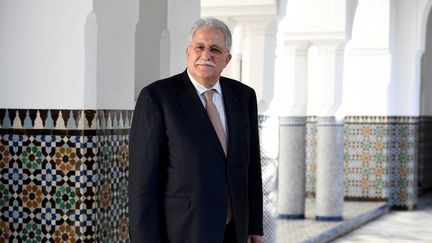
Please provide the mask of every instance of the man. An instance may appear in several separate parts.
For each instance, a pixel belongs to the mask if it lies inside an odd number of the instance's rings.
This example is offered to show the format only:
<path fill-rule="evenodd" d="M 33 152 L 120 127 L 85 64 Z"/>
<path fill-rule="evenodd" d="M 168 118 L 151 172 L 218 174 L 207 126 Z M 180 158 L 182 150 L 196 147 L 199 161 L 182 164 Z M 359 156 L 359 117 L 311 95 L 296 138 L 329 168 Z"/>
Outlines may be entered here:
<path fill-rule="evenodd" d="M 231 34 L 228 28 L 222 21 L 211 18 L 197 20 L 190 33 L 189 45 L 186 49 L 187 69 L 182 73 L 153 83 L 142 90 L 137 101 L 130 134 L 129 206 L 131 242 L 152 243 L 160 242 L 175 243 L 216 243 L 229 242 L 244 243 L 248 242 L 261 243 L 263 231 L 262 224 L 262 183 L 258 134 L 256 97 L 253 90 L 237 81 L 219 76 L 230 60 Z"/>

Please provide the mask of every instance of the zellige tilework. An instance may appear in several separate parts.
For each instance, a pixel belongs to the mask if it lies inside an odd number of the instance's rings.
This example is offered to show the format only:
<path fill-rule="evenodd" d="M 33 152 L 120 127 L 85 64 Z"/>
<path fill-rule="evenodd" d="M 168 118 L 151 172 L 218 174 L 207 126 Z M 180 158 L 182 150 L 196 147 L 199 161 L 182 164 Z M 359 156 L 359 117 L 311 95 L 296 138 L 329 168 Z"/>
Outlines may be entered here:
<path fill-rule="evenodd" d="M 104 110 L 100 111 L 88 110 L 22 110 L 0 109 L 0 242 L 109 242 L 124 242 L 128 241 L 127 194 L 128 154 L 128 136 L 132 111 Z"/>

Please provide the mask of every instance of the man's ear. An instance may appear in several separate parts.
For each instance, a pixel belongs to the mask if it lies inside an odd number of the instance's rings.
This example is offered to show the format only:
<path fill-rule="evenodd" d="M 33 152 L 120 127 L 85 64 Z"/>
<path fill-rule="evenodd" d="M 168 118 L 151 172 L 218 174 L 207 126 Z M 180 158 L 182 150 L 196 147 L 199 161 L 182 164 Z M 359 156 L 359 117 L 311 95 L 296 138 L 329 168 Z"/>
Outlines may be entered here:
<path fill-rule="evenodd" d="M 227 66 L 230 61 L 232 57 L 233 56 L 229 53 L 226 58 L 225 63 L 225 68 Z"/>

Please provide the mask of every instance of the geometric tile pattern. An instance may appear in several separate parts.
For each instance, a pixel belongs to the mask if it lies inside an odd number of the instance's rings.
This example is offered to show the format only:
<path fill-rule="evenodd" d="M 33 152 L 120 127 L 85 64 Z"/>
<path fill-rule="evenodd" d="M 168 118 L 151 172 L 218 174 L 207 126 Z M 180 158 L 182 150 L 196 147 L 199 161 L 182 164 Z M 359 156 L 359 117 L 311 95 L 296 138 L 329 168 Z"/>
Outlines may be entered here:
<path fill-rule="evenodd" d="M 0 242 L 124 242 L 128 240 L 127 195 L 128 153 L 128 136 L 132 111 L 106 111 L 24 110 L 0 109 Z"/>
<path fill-rule="evenodd" d="M 74 241 L 85 240 L 87 235 L 91 237 L 95 234 L 97 222 L 95 217 L 91 217 L 89 221 L 85 222 L 85 216 L 89 210 L 96 209 L 95 192 L 90 188 L 96 188 L 96 180 L 90 175 L 97 174 L 96 161 L 87 144 L 80 141 L 83 137 L 77 136 L 38 135 L 6 133 L 3 131 L 0 135 L 0 144 L 3 156 L 3 162 L 0 169 L 1 213 L 1 220 L 8 233 L 8 241 L 42 242 L 57 241 Z M 89 158 L 83 161 L 83 151 Z M 81 227 L 84 223 L 90 227 Z"/>
<path fill-rule="evenodd" d="M 0 242 L 96 242 L 128 242 L 128 199 L 127 195 L 129 129 L 133 111 L 127 110 L 36 110 L 0 109 Z M 393 205 L 411 208 L 417 203 L 417 163 L 418 117 L 345 117 L 344 153 L 345 163 L 345 197 L 363 199 L 388 199 Z M 263 176 L 265 225 L 269 237 L 273 236 L 277 181 L 278 133 L 278 120 L 260 115 L 259 122 Z M 306 192 L 311 195 L 315 193 L 316 149 L 317 126 L 315 117 L 308 117 L 306 127 Z"/>
<path fill-rule="evenodd" d="M 310 197 L 315 197 L 316 175 L 316 170 L 317 148 L 317 122 L 316 117 L 308 116 L 306 124 L 306 195 Z"/>
<path fill-rule="evenodd" d="M 268 243 L 276 242 L 276 211 L 277 189 L 277 179 L 278 163 L 278 155 L 277 151 L 278 145 L 278 132 L 279 128 L 278 123 L 278 119 L 273 117 L 260 115 L 258 118 L 260 143 L 261 165 L 262 171 L 263 193 L 263 222 L 264 234 L 263 238 L 264 242 L 270 242 Z M 276 148 L 276 151 L 272 150 Z"/>
<path fill-rule="evenodd" d="M 344 123 L 344 177 L 345 198 L 373 200 L 388 200 L 392 205 L 407 208 L 413 208 L 417 202 L 417 183 L 418 179 L 417 164 L 418 117 L 346 117 Z M 316 135 L 317 127 L 315 117 L 308 117 L 306 140 L 306 191 L 308 195 L 314 195 L 315 191 L 316 149 Z"/>
<path fill-rule="evenodd" d="M 417 150 L 418 128 L 418 118 L 406 117 L 378 117 L 365 119 L 356 117 L 347 117 L 345 121 L 345 197 L 377 199 L 388 199 L 392 205 L 402 207 L 413 208 L 417 202 Z"/>
<path fill-rule="evenodd" d="M 100 242 L 123 242 L 127 240 L 129 236 L 128 209 L 127 205 L 128 201 L 128 134 L 114 134 L 110 135 L 107 134 L 99 136 L 99 151 L 98 160 L 99 158 L 98 189 L 97 195 L 98 203 L 98 237 Z"/>

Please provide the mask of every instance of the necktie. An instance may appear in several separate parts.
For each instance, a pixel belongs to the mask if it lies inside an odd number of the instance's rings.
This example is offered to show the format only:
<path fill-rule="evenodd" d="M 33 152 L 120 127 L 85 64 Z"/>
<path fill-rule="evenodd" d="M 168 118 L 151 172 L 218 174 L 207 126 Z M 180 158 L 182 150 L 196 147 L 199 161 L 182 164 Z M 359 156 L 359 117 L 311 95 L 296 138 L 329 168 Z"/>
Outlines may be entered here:
<path fill-rule="evenodd" d="M 225 155 L 227 155 L 227 139 L 221 121 L 218 110 L 213 102 L 213 96 L 215 91 L 216 90 L 212 89 L 203 93 L 206 104 L 206 109 L 209 117 L 212 123 L 218 137 L 224 151 Z M 232 217 L 232 212 L 231 199 L 229 199 L 228 202 L 228 207 L 226 223 L 228 224 L 231 221 Z"/>
<path fill-rule="evenodd" d="M 226 135 L 224 131 L 218 111 L 214 103 L 213 102 L 213 96 L 215 91 L 216 90 L 212 89 L 203 93 L 205 99 L 206 105 L 206 109 L 209 117 L 212 123 L 217 135 L 220 142 L 224 151 L 225 155 L 227 155 L 227 142 Z"/>

